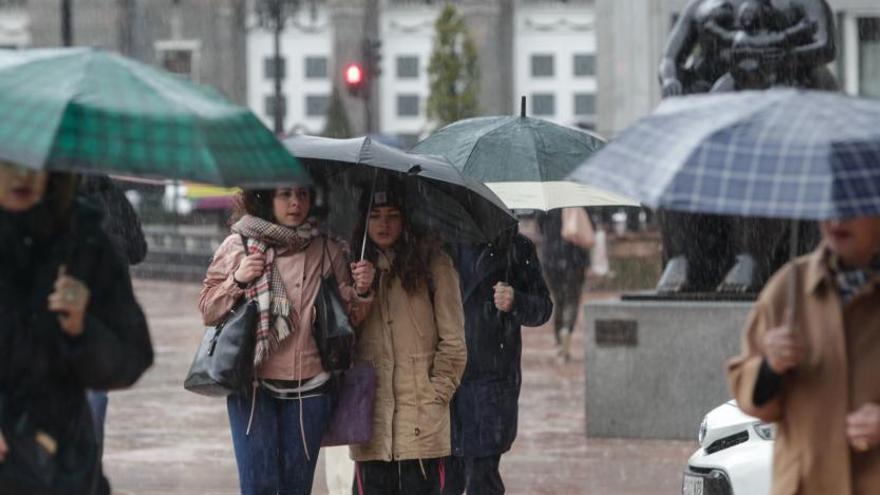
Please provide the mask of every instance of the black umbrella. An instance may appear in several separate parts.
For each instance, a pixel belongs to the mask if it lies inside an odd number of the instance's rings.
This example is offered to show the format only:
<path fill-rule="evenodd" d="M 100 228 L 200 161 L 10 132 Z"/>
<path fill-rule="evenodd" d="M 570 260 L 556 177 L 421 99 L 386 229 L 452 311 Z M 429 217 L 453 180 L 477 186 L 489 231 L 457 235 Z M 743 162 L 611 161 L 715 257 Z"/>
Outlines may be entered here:
<path fill-rule="evenodd" d="M 402 183 L 404 197 L 412 222 L 444 237 L 447 241 L 491 242 L 503 232 L 515 226 L 516 221 L 499 198 L 481 182 L 464 176 L 442 157 L 411 154 L 382 144 L 367 137 L 348 139 L 336 139 L 308 136 L 296 136 L 283 141 L 288 149 L 310 172 L 315 183 L 325 191 L 324 201 L 329 210 L 325 224 L 330 231 L 343 235 L 351 233 L 356 220 L 369 212 L 358 212 L 358 197 L 373 186 L 377 177 L 382 174 L 390 174 Z"/>

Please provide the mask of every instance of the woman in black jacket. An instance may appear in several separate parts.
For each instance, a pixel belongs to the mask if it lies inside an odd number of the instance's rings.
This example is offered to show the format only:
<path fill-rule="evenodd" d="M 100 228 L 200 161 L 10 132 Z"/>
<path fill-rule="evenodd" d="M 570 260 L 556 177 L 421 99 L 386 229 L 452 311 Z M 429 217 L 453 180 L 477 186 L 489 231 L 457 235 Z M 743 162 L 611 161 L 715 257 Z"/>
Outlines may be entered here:
<path fill-rule="evenodd" d="M 74 199 L 75 176 L 28 171 L 0 161 L 0 494 L 53 494 L 88 495 L 109 493 L 109 486 L 102 474 L 92 423 L 84 392 L 86 388 L 111 389 L 131 386 L 152 363 L 153 355 L 144 315 L 135 300 L 127 269 L 101 228 L 100 214 L 94 209 Z"/>

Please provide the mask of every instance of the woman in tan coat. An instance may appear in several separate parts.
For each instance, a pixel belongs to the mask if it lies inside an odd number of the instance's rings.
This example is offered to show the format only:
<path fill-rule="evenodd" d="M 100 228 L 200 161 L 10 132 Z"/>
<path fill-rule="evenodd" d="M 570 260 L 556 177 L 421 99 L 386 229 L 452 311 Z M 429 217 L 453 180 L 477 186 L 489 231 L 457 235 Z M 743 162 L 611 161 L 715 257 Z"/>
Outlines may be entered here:
<path fill-rule="evenodd" d="M 313 308 L 322 278 L 334 272 L 342 300 L 346 303 L 352 323 L 358 324 L 370 310 L 373 269 L 369 261 L 347 265 L 343 247 L 316 230 L 314 219 L 309 218 L 313 194 L 307 187 L 294 186 L 268 190 L 243 190 L 238 199 L 238 213 L 242 216 L 232 227 L 233 233 L 218 248 L 206 274 L 199 304 L 206 325 L 216 325 L 244 296 L 258 301 L 260 314 L 255 347 L 256 382 L 252 391 L 230 395 L 227 405 L 242 494 L 310 494 L 320 443 L 331 417 L 331 398 L 328 392 L 330 374 L 324 369 L 312 334 Z"/>
<path fill-rule="evenodd" d="M 359 329 L 357 360 L 372 363 L 377 373 L 377 389 L 371 442 L 351 447 L 352 458 L 356 461 L 354 493 L 360 495 L 386 494 L 403 495 L 441 494 L 445 480 L 445 458 L 451 454 L 449 402 L 460 382 L 467 356 L 464 338 L 464 323 L 458 276 L 449 257 L 436 246 L 416 237 L 406 218 L 406 213 L 395 190 L 390 187 L 379 187 L 373 196 L 367 228 L 368 237 L 366 257 L 380 270 L 375 285 L 375 300 L 370 313 Z M 366 211 L 369 197 L 362 204 Z"/>
<path fill-rule="evenodd" d="M 744 412 L 777 424 L 773 466 L 773 495 L 863 494 L 880 494 L 880 217 L 863 217 L 850 220 L 821 222 L 823 242 L 817 250 L 788 264 L 768 282 L 753 310 L 744 337 L 742 354 L 728 364 L 728 376 L 734 396 Z M 796 272 L 797 304 L 793 314 L 788 308 L 792 269 Z"/>

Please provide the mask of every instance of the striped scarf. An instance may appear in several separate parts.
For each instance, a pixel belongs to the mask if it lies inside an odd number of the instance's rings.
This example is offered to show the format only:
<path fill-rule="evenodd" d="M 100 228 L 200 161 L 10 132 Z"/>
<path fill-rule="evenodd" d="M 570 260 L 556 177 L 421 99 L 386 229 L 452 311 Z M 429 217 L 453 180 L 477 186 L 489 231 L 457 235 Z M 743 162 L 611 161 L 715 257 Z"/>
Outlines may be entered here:
<path fill-rule="evenodd" d="M 299 321 L 299 312 L 290 302 L 282 277 L 275 264 L 277 248 L 287 248 L 295 252 L 302 252 L 317 234 L 312 218 L 295 228 L 291 228 L 264 220 L 250 215 L 246 215 L 232 226 L 231 230 L 248 238 L 247 253 L 264 253 L 266 257 L 266 268 L 261 276 L 246 291 L 247 298 L 258 301 L 259 315 L 255 341 L 254 365 L 258 366 L 265 361 L 271 353 L 275 351 L 283 340 L 296 332 Z"/>

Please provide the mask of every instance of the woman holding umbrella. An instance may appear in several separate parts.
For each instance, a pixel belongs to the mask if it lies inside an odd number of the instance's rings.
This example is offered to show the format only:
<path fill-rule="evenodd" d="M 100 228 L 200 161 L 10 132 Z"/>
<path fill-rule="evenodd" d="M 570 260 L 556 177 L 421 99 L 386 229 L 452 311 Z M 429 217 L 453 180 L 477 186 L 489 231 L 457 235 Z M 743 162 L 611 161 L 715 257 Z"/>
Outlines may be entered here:
<path fill-rule="evenodd" d="M 376 301 L 368 317 L 359 327 L 356 359 L 372 363 L 377 373 L 377 391 L 374 409 L 372 439 L 368 444 L 351 446 L 352 457 L 356 462 L 354 493 L 360 495 L 383 494 L 441 494 L 445 483 L 445 458 L 450 455 L 450 403 L 465 367 L 467 354 L 464 338 L 464 323 L 458 276 L 449 257 L 434 243 L 414 231 L 399 190 L 387 183 L 376 186 L 372 194 L 364 194 L 361 204 L 370 217 L 361 223 L 356 242 L 366 233 L 366 258 L 376 264 L 380 271 L 375 285 Z"/>
<path fill-rule="evenodd" d="M 789 263 L 772 278 L 762 292 L 747 325 L 742 353 L 728 364 L 728 377 L 737 402 L 744 411 L 765 421 L 778 423 L 773 468 L 773 493 L 839 493 L 868 494 L 880 491 L 880 389 L 877 378 L 880 373 L 880 215 L 820 222 L 823 243 L 813 253 Z M 791 283 L 797 283 L 794 292 L 805 299 L 791 311 L 790 306 Z"/>
<path fill-rule="evenodd" d="M 101 228 L 99 212 L 74 199 L 76 177 L 69 174 L 37 172 L 0 162 L 0 315 L 4 316 L 0 331 L 0 494 L 110 494 L 109 485 L 102 475 L 90 413 L 85 397 L 85 388 L 112 389 L 131 386 L 152 363 L 153 355 L 145 318 L 134 297 L 127 268 Z"/>
<path fill-rule="evenodd" d="M 217 250 L 205 278 L 199 304 L 206 325 L 217 325 L 240 299 L 246 296 L 257 300 L 260 312 L 254 360 L 256 381 L 251 392 L 231 395 L 228 399 L 228 411 L 242 494 L 310 494 L 321 440 L 331 418 L 330 374 L 324 370 L 312 332 L 314 305 L 322 279 L 332 271 L 339 283 L 339 293 L 354 324 L 361 322 L 370 310 L 373 266 L 365 260 L 347 267 L 343 245 L 318 232 L 311 214 L 313 191 L 305 186 L 293 185 L 274 189 L 244 190 L 239 194 L 232 233 Z"/>

